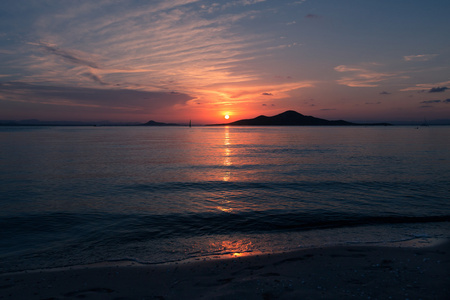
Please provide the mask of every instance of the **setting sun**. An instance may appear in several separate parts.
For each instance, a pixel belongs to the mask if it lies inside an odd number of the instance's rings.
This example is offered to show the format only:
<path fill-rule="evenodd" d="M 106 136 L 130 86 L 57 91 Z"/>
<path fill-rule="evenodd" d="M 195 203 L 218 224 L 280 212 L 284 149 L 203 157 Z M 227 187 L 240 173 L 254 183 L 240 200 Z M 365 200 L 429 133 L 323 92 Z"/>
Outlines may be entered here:
<path fill-rule="evenodd" d="M 228 114 L 223 117 L 228 120 L 230 117 Z"/>

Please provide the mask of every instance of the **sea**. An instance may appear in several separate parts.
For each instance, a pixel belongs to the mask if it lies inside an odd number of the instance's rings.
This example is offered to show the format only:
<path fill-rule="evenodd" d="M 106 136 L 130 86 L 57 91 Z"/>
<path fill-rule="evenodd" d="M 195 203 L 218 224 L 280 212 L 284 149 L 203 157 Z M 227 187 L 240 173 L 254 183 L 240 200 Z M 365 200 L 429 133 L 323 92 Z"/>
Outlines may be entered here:
<path fill-rule="evenodd" d="M 80 126 L 0 126 L 0 273 L 106 263 L 154 264 L 230 256 L 239 256 L 290 251 L 306 248 L 339 245 L 400 245 L 408 243 L 419 246 L 450 238 L 450 126 L 334 126 L 210 127 Z"/>

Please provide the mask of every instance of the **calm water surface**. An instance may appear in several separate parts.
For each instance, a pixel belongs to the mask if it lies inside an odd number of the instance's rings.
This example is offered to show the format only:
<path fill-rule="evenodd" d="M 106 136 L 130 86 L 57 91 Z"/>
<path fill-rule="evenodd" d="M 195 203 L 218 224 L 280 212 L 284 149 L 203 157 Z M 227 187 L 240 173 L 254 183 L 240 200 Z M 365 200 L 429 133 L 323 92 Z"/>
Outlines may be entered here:
<path fill-rule="evenodd" d="M 0 127 L 0 272 L 81 264 L 108 261 L 132 260 L 147 263 L 155 263 L 220 254 L 281 251 L 328 244 L 353 243 L 385 243 L 419 238 L 423 240 L 450 237 L 450 127 L 393 127 L 66 127 Z"/>

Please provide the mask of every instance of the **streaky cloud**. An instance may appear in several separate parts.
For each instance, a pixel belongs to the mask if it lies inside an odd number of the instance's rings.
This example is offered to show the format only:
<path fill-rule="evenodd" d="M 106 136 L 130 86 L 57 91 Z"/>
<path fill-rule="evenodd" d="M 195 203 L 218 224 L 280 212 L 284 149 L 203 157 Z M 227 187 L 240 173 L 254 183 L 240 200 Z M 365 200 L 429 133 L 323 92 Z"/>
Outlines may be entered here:
<path fill-rule="evenodd" d="M 448 89 L 450 88 L 446 87 L 435 87 L 433 88 L 432 88 L 427 92 L 431 93 L 435 93 L 444 92 Z"/>
<path fill-rule="evenodd" d="M 76 87 L 49 86 L 37 85 L 19 82 L 10 82 L 6 83 L 0 83 L 0 101 L 17 102 L 25 102 L 44 105 L 51 105 L 77 107 L 87 107 L 133 111 L 140 111 L 152 109 L 160 109 L 166 107 L 171 107 L 175 105 L 183 104 L 193 98 L 188 95 L 179 93 L 142 91 L 116 88 L 117 89 L 107 89 Z"/>
<path fill-rule="evenodd" d="M 414 86 L 413 86 L 399 90 L 401 91 L 429 91 L 434 88 L 437 87 L 444 87 L 448 85 L 450 85 L 450 81 L 447 81 L 443 82 L 427 83 L 423 83 L 417 84 Z"/>
<path fill-rule="evenodd" d="M 443 100 L 428 100 L 422 101 L 419 103 L 426 104 L 430 104 L 443 103 L 447 104 L 450 103 L 450 99 L 447 99 Z"/>
<path fill-rule="evenodd" d="M 81 74 L 92 80 L 95 82 L 99 83 L 101 85 L 108 85 L 108 83 L 104 82 L 100 77 L 90 72 L 86 72 L 86 73 Z"/>
<path fill-rule="evenodd" d="M 34 45 L 38 45 L 40 46 L 49 53 L 60 57 L 69 62 L 74 64 L 87 66 L 92 68 L 99 69 L 99 65 L 95 62 L 90 60 L 79 57 L 79 54 L 75 53 L 73 51 L 61 49 L 59 48 L 55 45 L 48 44 L 48 43 L 41 42 L 39 43 Z"/>
<path fill-rule="evenodd" d="M 344 76 L 336 81 L 341 85 L 345 85 L 351 87 L 377 87 L 382 82 L 390 79 L 401 78 L 409 78 L 406 76 L 401 75 L 401 72 L 381 72 L 373 71 L 372 68 L 380 65 L 376 63 L 367 63 L 369 64 L 355 65 L 357 66 L 340 65 L 335 67 L 334 70 L 341 73 L 350 73 L 350 76 Z"/>
<path fill-rule="evenodd" d="M 426 100 L 424 101 L 419 102 L 425 104 L 437 103 L 441 103 L 441 100 Z"/>
<path fill-rule="evenodd" d="M 223 11 L 230 8 L 242 6 L 247 6 L 256 4 L 267 1 L 265 0 L 236 0 L 234 1 L 225 1 L 224 0 L 225 4 L 222 4 L 218 2 L 215 2 L 208 5 L 207 4 L 203 4 L 199 7 L 203 10 L 209 13 L 214 13 L 218 11 Z"/>
<path fill-rule="evenodd" d="M 435 57 L 439 55 L 436 54 L 422 54 L 418 55 L 411 55 L 405 56 L 403 57 L 405 61 L 426 61 L 430 60 Z"/>
<path fill-rule="evenodd" d="M 260 58 L 265 47 L 256 47 L 267 42 L 259 36 L 238 34 L 231 29 L 235 23 L 254 17 L 260 12 L 250 9 L 251 5 L 265 1 L 259 0 L 240 0 L 227 3 L 235 6 L 248 7 L 236 13 L 222 13 L 213 18 L 205 17 L 203 13 L 198 11 L 200 1 L 188 0 L 158 1 L 152 4 L 132 7 L 118 14 L 117 7 L 110 2 L 91 3 L 85 8 L 67 10 L 66 18 L 58 18 L 53 15 L 42 14 L 41 18 L 40 29 L 36 34 L 40 42 L 28 44 L 40 47 L 41 53 L 27 57 L 24 64 L 30 72 L 26 77 L 18 80 L 32 84 L 74 86 L 89 88 L 104 87 L 120 87 L 124 89 L 160 92 L 175 90 L 185 94 L 196 95 L 197 102 L 212 103 L 209 97 L 216 92 L 208 89 L 215 85 L 242 84 L 261 95 L 260 87 L 264 82 L 258 73 L 241 67 L 247 62 Z M 227 92 L 218 92 L 229 103 L 238 101 L 240 92 Z M 287 91 L 284 85 L 275 87 L 274 91 Z M 97 13 L 107 7 L 112 14 Z M 81 17 L 85 14 L 96 15 L 96 18 Z M 67 19 L 71 20 L 70 24 L 62 21 Z"/>

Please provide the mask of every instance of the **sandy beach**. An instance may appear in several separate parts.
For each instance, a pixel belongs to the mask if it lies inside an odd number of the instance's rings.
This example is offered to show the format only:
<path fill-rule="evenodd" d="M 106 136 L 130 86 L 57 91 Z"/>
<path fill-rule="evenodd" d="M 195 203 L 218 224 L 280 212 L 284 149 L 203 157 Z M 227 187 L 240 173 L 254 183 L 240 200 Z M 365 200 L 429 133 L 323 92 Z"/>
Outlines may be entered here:
<path fill-rule="evenodd" d="M 159 265 L 98 266 L 82 266 L 53 270 L 32 271 L 0 275 L 0 299 L 349 299 L 450 299 L 450 259 L 449 255 L 450 243 L 443 243 L 436 246 L 423 248 L 404 247 L 356 246 L 345 246 L 310 249 L 287 253 L 258 255 L 243 257 L 219 258 Z"/>

